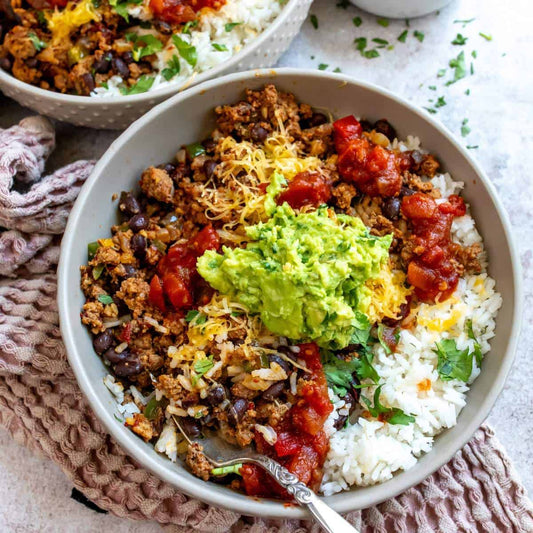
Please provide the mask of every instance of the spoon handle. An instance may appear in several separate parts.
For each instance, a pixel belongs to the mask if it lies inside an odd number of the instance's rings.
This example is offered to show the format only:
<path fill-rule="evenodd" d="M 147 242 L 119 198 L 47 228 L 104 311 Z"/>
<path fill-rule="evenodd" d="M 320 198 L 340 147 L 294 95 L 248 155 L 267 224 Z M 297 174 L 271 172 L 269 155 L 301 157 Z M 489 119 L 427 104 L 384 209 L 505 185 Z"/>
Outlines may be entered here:
<path fill-rule="evenodd" d="M 325 503 L 310 489 L 303 483 L 299 480 L 297 476 L 269 457 L 263 456 L 258 456 L 251 461 L 261 466 L 301 505 L 307 507 L 310 512 L 327 533 L 359 533 L 356 529 L 347 522 L 344 518 Z"/>

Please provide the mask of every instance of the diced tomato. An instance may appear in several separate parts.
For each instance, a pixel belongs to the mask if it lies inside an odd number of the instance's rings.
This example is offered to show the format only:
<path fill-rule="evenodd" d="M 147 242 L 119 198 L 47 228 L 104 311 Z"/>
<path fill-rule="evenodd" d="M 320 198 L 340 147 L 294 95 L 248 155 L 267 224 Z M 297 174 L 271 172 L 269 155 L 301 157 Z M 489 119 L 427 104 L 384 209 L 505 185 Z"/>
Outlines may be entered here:
<path fill-rule="evenodd" d="M 190 307 L 193 303 L 193 299 L 190 291 L 183 279 L 176 273 L 167 273 L 163 278 L 163 288 L 165 293 L 168 297 L 174 308 L 181 309 Z"/>
<path fill-rule="evenodd" d="M 119 337 L 121 341 L 129 343 L 131 339 L 131 335 L 132 325 L 131 321 L 129 322 L 128 322 L 123 326 L 121 331 Z"/>
<path fill-rule="evenodd" d="M 150 303 L 154 305 L 164 312 L 166 311 L 166 306 L 164 297 L 163 286 L 161 281 L 158 275 L 154 275 L 152 279 L 150 284 L 150 288 L 149 299 Z"/>
<path fill-rule="evenodd" d="M 220 239 L 215 229 L 211 225 L 207 225 L 191 240 L 190 246 L 196 255 L 198 257 L 204 254 L 207 250 L 220 250 Z"/>
<path fill-rule="evenodd" d="M 336 147 L 338 153 L 344 151 L 348 144 L 353 140 L 360 137 L 363 131 L 360 122 L 352 115 L 337 120 L 333 123 L 334 133 L 334 140 Z"/>
<path fill-rule="evenodd" d="M 276 452 L 279 457 L 283 457 L 288 455 L 292 455 L 298 452 L 301 448 L 301 440 L 295 434 L 288 431 L 285 431 L 278 433 L 278 438 L 274 446 Z"/>
<path fill-rule="evenodd" d="M 448 214 L 452 214 L 457 217 L 464 216 L 466 213 L 466 206 L 463 199 L 457 195 L 450 195 L 447 201 L 439 205 L 439 210 L 444 213 Z"/>
<path fill-rule="evenodd" d="M 150 0 L 149 5 L 154 18 L 171 24 L 182 24 L 194 20 L 196 16 L 193 8 L 180 0 Z"/>
<path fill-rule="evenodd" d="M 316 207 L 325 203 L 332 197 L 331 188 L 326 179 L 317 172 L 306 172 L 298 173 L 289 184 L 286 190 L 281 193 L 276 200 L 278 205 L 282 205 L 285 201 L 294 209 L 299 209 L 306 205 L 310 205 Z"/>
<path fill-rule="evenodd" d="M 416 193 L 409 196 L 404 196 L 402 200 L 401 209 L 404 216 L 412 220 L 426 219 L 434 217 L 437 207 L 437 205 L 433 198 L 423 193 Z"/>

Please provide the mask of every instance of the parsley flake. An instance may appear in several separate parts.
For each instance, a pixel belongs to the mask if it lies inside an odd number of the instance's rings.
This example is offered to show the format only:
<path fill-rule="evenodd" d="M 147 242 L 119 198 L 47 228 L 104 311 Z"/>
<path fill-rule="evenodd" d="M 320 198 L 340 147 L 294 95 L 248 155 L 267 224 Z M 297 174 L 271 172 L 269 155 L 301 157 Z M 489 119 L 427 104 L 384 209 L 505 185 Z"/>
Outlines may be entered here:
<path fill-rule="evenodd" d="M 414 37 L 420 42 L 422 43 L 424 41 L 425 35 L 424 33 L 417 30 L 416 29 L 413 33 Z"/>
<path fill-rule="evenodd" d="M 380 402 L 380 397 L 382 384 L 375 389 L 373 400 L 374 406 L 368 398 L 361 396 L 361 400 L 365 403 L 371 416 L 380 420 L 388 422 L 389 424 L 398 425 L 408 425 L 415 421 L 415 417 L 407 414 L 400 408 L 385 407 Z"/>
<path fill-rule="evenodd" d="M 362 22 L 363 22 L 361 18 L 362 17 L 357 16 L 352 19 L 353 24 L 357 27 L 361 26 Z"/>
<path fill-rule="evenodd" d="M 462 137 L 466 137 L 471 131 L 470 127 L 468 125 L 469 120 L 470 119 L 466 118 L 464 119 L 463 119 L 461 127 L 461 133 Z"/>
<path fill-rule="evenodd" d="M 379 18 L 375 21 L 381 26 L 384 27 L 388 27 L 389 25 L 389 20 L 385 18 Z"/>
<path fill-rule="evenodd" d="M 139 36 L 134 33 L 126 33 L 125 38 L 134 44 L 132 51 L 133 60 L 137 62 L 142 58 L 153 54 L 162 49 L 163 45 L 161 41 L 154 36 L 150 34 Z"/>
<path fill-rule="evenodd" d="M 448 381 L 456 379 L 467 383 L 471 375 L 473 366 L 473 358 L 474 352 L 470 352 L 468 348 L 464 350 L 459 350 L 454 339 L 444 339 L 436 344 L 436 348 L 434 351 L 438 357 L 438 361 L 437 370 L 440 378 L 444 381 Z"/>
<path fill-rule="evenodd" d="M 34 47 L 36 52 L 40 52 L 42 50 L 47 47 L 47 43 L 41 40 L 35 33 L 32 32 L 28 32 L 28 37 Z"/>
<path fill-rule="evenodd" d="M 113 298 L 109 295 L 105 294 L 102 294 L 97 297 L 98 301 L 105 305 L 109 305 L 113 303 L 114 302 Z"/>
<path fill-rule="evenodd" d="M 231 32 L 235 27 L 244 24 L 241 22 L 233 22 L 229 23 L 226 23 L 224 27 L 226 32 Z"/>
<path fill-rule="evenodd" d="M 492 41 L 492 36 L 488 34 L 482 33 L 484 32 L 479 32 L 479 35 L 484 38 L 484 39 L 488 41 Z"/>
<path fill-rule="evenodd" d="M 155 78 L 151 76 L 142 75 L 135 84 L 129 87 L 121 87 L 120 92 L 124 95 L 131 95 L 143 93 L 149 90 L 152 86 L 154 82 Z"/>
<path fill-rule="evenodd" d="M 405 43 L 408 35 L 408 30 L 406 29 L 398 36 L 397 40 L 403 43 Z"/>
<path fill-rule="evenodd" d="M 212 44 L 212 48 L 216 51 L 228 51 L 228 50 L 227 46 L 223 44 L 213 43 Z"/>
<path fill-rule="evenodd" d="M 458 33 L 455 38 L 455 39 L 451 41 L 451 44 L 456 45 L 461 45 L 459 46 L 465 45 L 468 39 L 468 38 L 463 36 L 462 34 Z"/>
<path fill-rule="evenodd" d="M 463 51 L 455 58 L 450 60 L 449 66 L 454 69 L 454 78 L 446 83 L 447 86 L 452 84 L 465 77 L 466 75 L 466 67 L 464 51 Z"/>
<path fill-rule="evenodd" d="M 196 66 L 198 57 L 196 48 L 182 39 L 177 35 L 173 35 L 172 38 L 173 43 L 182 58 L 194 68 Z"/>
<path fill-rule="evenodd" d="M 318 70 L 324 71 L 325 70 L 330 66 L 328 64 L 320 63 L 318 66 Z"/>
<path fill-rule="evenodd" d="M 446 104 L 446 102 L 444 96 L 442 96 L 438 98 L 436 103 L 434 105 L 435 108 L 439 108 L 445 106 Z"/>
<path fill-rule="evenodd" d="M 424 107 L 425 110 L 431 114 L 436 114 L 437 112 L 436 110 L 432 108 Z"/>
<path fill-rule="evenodd" d="M 180 73 L 180 62 L 178 56 L 174 54 L 171 59 L 167 63 L 167 67 L 161 71 L 162 76 L 168 81 L 175 76 Z"/>
<path fill-rule="evenodd" d="M 361 52 L 366 48 L 367 44 L 367 38 L 363 37 L 359 37 L 354 40 L 354 44 L 356 44 L 356 50 L 361 51 Z"/>
<path fill-rule="evenodd" d="M 370 49 L 372 50 L 369 50 L 362 52 L 363 57 L 367 58 L 368 59 L 372 59 L 380 56 L 379 52 L 375 49 Z"/>
<path fill-rule="evenodd" d="M 317 16 L 315 14 L 311 14 L 310 17 L 310 21 L 315 30 L 319 28 L 318 20 Z"/>

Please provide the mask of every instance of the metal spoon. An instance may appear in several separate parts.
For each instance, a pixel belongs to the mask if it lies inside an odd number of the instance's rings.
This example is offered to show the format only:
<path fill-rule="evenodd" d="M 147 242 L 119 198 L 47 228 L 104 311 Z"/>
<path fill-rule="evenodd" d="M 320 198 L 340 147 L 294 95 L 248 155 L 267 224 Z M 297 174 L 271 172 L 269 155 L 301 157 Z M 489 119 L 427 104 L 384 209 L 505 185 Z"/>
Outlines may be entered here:
<path fill-rule="evenodd" d="M 360 533 L 351 525 L 339 514 L 322 501 L 316 494 L 297 478 L 297 476 L 269 457 L 256 453 L 251 447 L 237 448 L 228 443 L 214 433 L 201 441 L 194 441 L 184 430 L 177 417 L 172 416 L 174 423 L 190 445 L 196 442 L 202 446 L 202 452 L 209 462 L 218 468 L 230 466 L 241 463 L 251 463 L 262 467 L 302 506 L 306 507 L 317 521 L 327 533 Z"/>

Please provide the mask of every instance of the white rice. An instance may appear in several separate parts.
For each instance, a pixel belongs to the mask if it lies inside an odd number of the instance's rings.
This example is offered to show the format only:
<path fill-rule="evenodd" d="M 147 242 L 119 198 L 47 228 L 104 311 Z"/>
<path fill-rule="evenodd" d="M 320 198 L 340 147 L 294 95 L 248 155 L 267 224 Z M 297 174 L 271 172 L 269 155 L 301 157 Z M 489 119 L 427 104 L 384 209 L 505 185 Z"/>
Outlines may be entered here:
<path fill-rule="evenodd" d="M 190 35 L 181 33 L 179 37 L 196 48 L 198 59 L 194 68 L 182 58 L 170 38 L 165 48 L 156 54 L 157 58 L 153 65 L 157 72 L 153 83 L 149 91 L 174 85 L 183 88 L 197 75 L 227 60 L 237 53 L 246 45 L 253 41 L 281 13 L 282 5 L 278 0 L 229 0 L 219 11 L 210 11 L 200 16 L 198 25 L 194 28 L 190 28 Z M 120 76 L 113 76 L 108 81 L 108 87 L 97 87 L 90 96 L 97 97 L 122 96 L 119 87 L 124 81 Z M 159 72 L 166 68 L 168 62 L 174 54 L 180 59 L 180 72 L 168 81 Z M 141 19 L 146 19 L 148 0 L 143 5 L 130 7 L 130 14 Z M 229 23 L 239 23 L 230 31 L 226 31 L 225 26 Z M 135 31 L 140 35 L 153 32 L 136 28 Z M 214 43 L 228 50 L 218 51 L 213 48 Z"/>
<path fill-rule="evenodd" d="M 325 463 L 325 472 L 321 488 L 326 496 L 348 488 L 352 485 L 365 486 L 389 480 L 395 472 L 411 468 L 422 454 L 431 451 L 435 435 L 456 424 L 458 415 L 466 403 L 469 385 L 481 372 L 475 364 L 468 384 L 456 380 L 444 381 L 439 378 L 437 370 L 438 356 L 434 353 L 435 343 L 445 338 L 455 339 L 458 349 L 473 348 L 474 341 L 467 336 L 466 320 L 472 320 L 473 331 L 484 355 L 490 348 L 489 341 L 494 335 L 495 317 L 502 302 L 501 296 L 495 291 L 495 281 L 484 272 L 478 275 L 467 275 L 461 279 L 455 292 L 448 300 L 435 305 L 420 304 L 417 312 L 418 324 L 413 330 L 402 330 L 396 352 L 387 356 L 381 344 L 374 347 L 374 366 L 381 379 L 382 388 L 380 400 L 385 406 L 398 407 L 415 416 L 415 422 L 406 426 L 389 424 L 360 417 L 345 429 L 335 432 L 333 426 L 335 419 L 346 413 L 341 410 L 345 403 L 330 392 L 335 409 L 326 424 L 326 430 L 330 435 L 330 450 Z M 452 238 L 461 245 L 483 244 L 472 216 L 468 214 L 453 221 Z M 433 185 L 439 189 L 443 198 L 461 191 L 463 183 L 454 181 L 447 173 L 432 178 Z M 407 144 L 398 147 L 419 148 L 419 139 L 408 138 Z M 431 381 L 430 391 L 419 391 L 418 384 L 427 379 Z M 374 388 L 362 389 L 362 394 L 372 400 Z M 486 269 L 486 262 L 483 255 L 482 264 Z M 361 401 L 361 410 L 367 408 Z"/>

